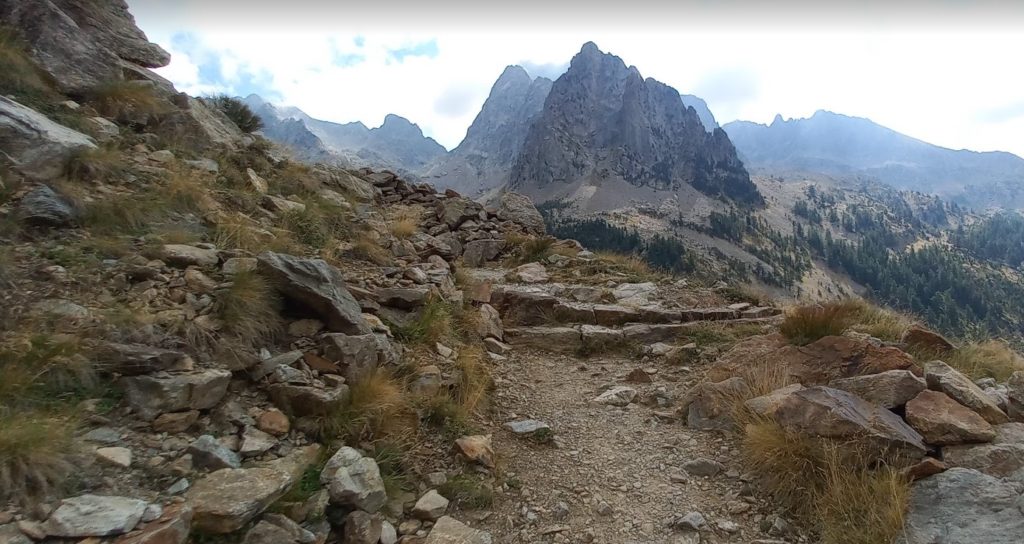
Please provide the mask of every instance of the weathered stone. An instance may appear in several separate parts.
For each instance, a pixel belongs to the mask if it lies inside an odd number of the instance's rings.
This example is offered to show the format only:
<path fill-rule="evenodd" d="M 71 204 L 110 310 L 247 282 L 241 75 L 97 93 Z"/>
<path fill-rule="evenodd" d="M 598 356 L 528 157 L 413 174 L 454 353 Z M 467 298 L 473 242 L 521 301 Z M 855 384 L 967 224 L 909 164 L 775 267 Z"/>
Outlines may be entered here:
<path fill-rule="evenodd" d="M 301 259 L 288 255 L 269 252 L 264 252 L 258 256 L 258 270 L 272 280 L 279 291 L 287 298 L 317 314 L 325 323 L 329 330 L 354 335 L 371 333 L 370 327 L 362 317 L 359 305 L 348 291 L 341 273 L 334 267 L 319 259 Z"/>
<path fill-rule="evenodd" d="M 264 195 L 262 199 L 262 206 L 272 212 L 285 214 L 290 213 L 302 213 L 306 208 L 304 204 L 276 196 L 272 195 Z"/>
<path fill-rule="evenodd" d="M 1008 416 L 1015 421 L 1024 421 L 1024 371 L 1015 371 L 1006 382 L 1007 392 L 1007 408 Z"/>
<path fill-rule="evenodd" d="M 665 342 L 673 340 L 686 330 L 685 324 L 638 324 L 636 325 L 628 325 L 621 328 L 622 333 L 628 342 L 644 344 L 650 344 L 658 342 Z"/>
<path fill-rule="evenodd" d="M 349 389 L 347 385 L 341 384 L 331 388 L 325 389 L 309 386 L 303 386 L 287 384 L 274 384 L 268 387 L 268 392 L 275 405 L 284 412 L 298 417 L 309 416 L 323 416 L 349 399 Z"/>
<path fill-rule="evenodd" d="M 693 476 L 704 477 L 712 477 L 726 470 L 723 464 L 711 459 L 702 458 L 689 461 L 683 464 L 683 469 L 689 474 Z"/>
<path fill-rule="evenodd" d="M 449 500 L 442 496 L 435 490 L 430 490 L 419 499 L 415 504 L 411 513 L 415 518 L 432 521 L 436 520 L 445 514 L 449 504 Z"/>
<path fill-rule="evenodd" d="M 157 519 L 144 524 L 138 531 L 123 536 L 116 540 L 114 544 L 186 544 L 190 530 L 193 514 L 192 509 L 186 504 L 176 504 L 164 508 L 161 516 Z"/>
<path fill-rule="evenodd" d="M 562 353 L 576 353 L 582 346 L 582 337 L 579 330 L 567 327 L 521 327 L 517 328 L 504 330 L 506 342 L 513 346 L 520 346 Z"/>
<path fill-rule="evenodd" d="M 689 427 L 702 430 L 727 430 L 733 428 L 732 409 L 733 399 L 739 398 L 740 394 L 746 391 L 747 386 L 744 380 L 738 377 L 734 377 L 720 382 L 703 382 L 691 389 L 684 397 L 681 403 L 680 412 L 686 415 L 686 422 Z"/>
<path fill-rule="evenodd" d="M 277 445 L 277 440 L 272 436 L 254 427 L 246 427 L 242 436 L 242 441 L 239 448 L 239 454 L 243 457 L 249 457 L 263 454 Z"/>
<path fill-rule="evenodd" d="M 54 299 L 44 299 L 33 304 L 33 309 L 41 314 L 45 314 L 51 317 L 57 317 L 69 320 L 76 321 L 87 319 L 91 314 L 88 309 L 69 300 L 63 299 Z"/>
<path fill-rule="evenodd" d="M 925 381 L 908 370 L 891 370 L 885 372 L 832 380 L 828 385 L 833 388 L 843 390 L 858 396 L 872 403 L 891 409 L 905 404 L 927 388 Z"/>
<path fill-rule="evenodd" d="M 46 227 L 56 227 L 56 228 L 73 226 L 77 219 L 77 214 L 73 207 L 62 197 L 46 185 L 40 185 L 32 190 L 23 197 L 18 206 L 18 215 L 22 221 L 28 225 Z"/>
<path fill-rule="evenodd" d="M 506 422 L 503 426 L 514 434 L 521 435 L 532 435 L 551 434 L 551 429 L 549 425 L 541 421 L 530 419 L 525 419 Z"/>
<path fill-rule="evenodd" d="M 238 530 L 261 513 L 283 495 L 298 477 L 280 468 L 268 467 L 244 469 L 225 469 L 214 472 L 197 482 L 187 493 L 187 500 L 194 512 L 194 524 L 197 529 L 210 533 L 223 534 Z"/>
<path fill-rule="evenodd" d="M 290 430 L 290 422 L 288 417 L 282 412 L 278 410 L 272 409 L 264 412 L 257 418 L 256 423 L 258 429 L 274 436 L 280 437 L 287 435 Z"/>
<path fill-rule="evenodd" d="M 657 307 L 642 307 L 635 310 L 638 314 L 635 320 L 640 322 L 653 324 L 678 323 L 683 319 L 679 310 L 670 310 Z"/>
<path fill-rule="evenodd" d="M 81 496 L 65 499 L 42 526 L 48 536 L 67 538 L 99 537 L 119 535 L 133 530 L 142 518 L 147 506 L 146 502 L 131 498 L 111 496 L 81 495 Z"/>
<path fill-rule="evenodd" d="M 902 336 L 901 343 L 934 356 L 940 356 L 955 350 L 957 347 L 941 335 L 937 333 L 915 325 L 907 329 Z"/>
<path fill-rule="evenodd" d="M 1020 511 L 1020 493 L 1015 485 L 969 469 L 952 468 L 944 472 L 921 480 L 913 486 L 902 536 L 897 540 L 897 544 L 958 543 L 1014 544 L 1024 541 L 1024 518 Z"/>
<path fill-rule="evenodd" d="M 632 388 L 624 386 L 614 386 L 594 398 L 591 402 L 596 404 L 622 407 L 628 405 L 636 399 L 637 391 Z"/>
<path fill-rule="evenodd" d="M 197 468 L 209 470 L 215 470 L 229 468 L 239 468 L 241 464 L 239 457 L 236 453 L 227 448 L 210 435 L 203 435 L 190 444 L 186 452 L 192 456 L 193 462 Z"/>
<path fill-rule="evenodd" d="M 995 432 L 991 425 L 979 415 L 940 392 L 925 390 L 906 404 L 906 418 L 909 424 L 921 434 L 927 443 L 941 445 L 959 444 L 970 442 L 987 442 L 994 439 Z"/>
<path fill-rule="evenodd" d="M 528 197 L 514 192 L 507 192 L 501 195 L 497 215 L 500 220 L 512 222 L 523 227 L 526 232 L 537 235 L 543 235 L 545 231 L 545 225 L 543 217 Z"/>
<path fill-rule="evenodd" d="M 530 262 L 517 267 L 508 273 L 510 281 L 525 283 L 544 283 L 548 281 L 549 277 L 544 266 L 536 262 Z"/>
<path fill-rule="evenodd" d="M 483 340 L 483 344 L 486 351 L 492 354 L 499 355 L 505 355 L 512 351 L 512 346 L 504 343 L 494 338 L 488 337 Z"/>
<path fill-rule="evenodd" d="M 242 544 L 298 544 L 297 541 L 289 531 L 277 525 L 264 521 L 260 521 L 247 533 Z"/>
<path fill-rule="evenodd" d="M 471 435 L 461 437 L 455 441 L 455 449 L 460 454 L 469 462 L 479 464 L 487 468 L 494 468 L 495 464 L 494 452 L 491 443 L 491 439 L 490 435 Z"/>
<path fill-rule="evenodd" d="M 371 458 L 362 456 L 357 450 L 349 447 L 343 447 L 336 452 L 327 463 L 321 473 L 320 480 L 328 489 L 332 503 L 356 507 L 371 513 L 376 512 L 382 508 L 387 500 L 387 494 L 376 461 Z"/>
<path fill-rule="evenodd" d="M 791 380 L 806 385 L 823 385 L 837 379 L 884 372 L 892 370 L 908 370 L 916 373 L 918 367 L 912 357 L 897 348 L 876 346 L 868 341 L 847 336 L 827 336 L 805 346 L 785 346 L 772 357 L 787 366 Z"/>
<path fill-rule="evenodd" d="M 181 244 L 167 244 L 162 246 L 161 255 L 161 260 L 172 266 L 183 268 L 190 266 L 215 266 L 219 261 L 217 250 L 207 249 Z"/>
<path fill-rule="evenodd" d="M 791 384 L 777 389 L 766 395 L 749 399 L 744 402 L 745 407 L 754 414 L 762 416 L 768 415 L 774 412 L 778 405 L 792 393 L 803 389 L 802 384 Z"/>
<path fill-rule="evenodd" d="M 62 174 L 66 163 L 73 155 L 81 151 L 97 148 L 92 139 L 85 135 L 55 122 L 44 115 L 5 96 L 0 96 L 0 149 L 4 150 L 5 155 L 14 161 L 19 171 L 27 177 L 37 180 L 45 181 L 57 178 Z M 44 223 L 48 226 L 65 226 L 65 222 L 55 224 L 48 219 L 56 219 L 62 214 L 53 215 L 49 214 L 40 215 L 38 219 L 47 219 Z M 51 208 L 50 211 L 57 212 L 59 208 Z"/>
<path fill-rule="evenodd" d="M 98 359 L 106 371 L 117 373 L 126 376 L 145 374 L 174 369 L 189 356 L 179 351 L 158 348 L 141 344 L 124 344 L 108 342 L 99 350 Z"/>
<path fill-rule="evenodd" d="M 735 319 L 739 317 L 739 312 L 729 308 L 699 308 L 695 309 L 684 310 L 682 313 L 683 320 L 688 322 L 699 321 L 718 321 Z"/>
<path fill-rule="evenodd" d="M 344 524 L 344 542 L 347 544 L 378 544 L 383 530 L 383 523 L 381 517 L 362 511 L 356 510 L 346 516 Z"/>
<path fill-rule="evenodd" d="M 556 322 L 563 323 L 578 323 L 592 325 L 597 324 L 593 305 L 580 303 L 568 302 L 564 303 L 560 302 L 554 305 L 553 312 L 553 317 Z"/>
<path fill-rule="evenodd" d="M 582 325 L 579 330 L 582 340 L 582 348 L 589 353 L 600 353 L 623 345 L 625 341 L 625 337 L 622 331 L 601 326 L 591 325 Z M 553 346 L 548 346 L 547 351 L 553 351 Z"/>
<path fill-rule="evenodd" d="M 492 261 L 500 255 L 505 246 L 505 241 L 498 239 L 482 239 L 468 242 L 465 246 L 463 252 L 463 261 L 466 267 L 480 267 L 486 262 Z"/>
<path fill-rule="evenodd" d="M 240 257 L 235 257 L 226 260 L 222 267 L 222 272 L 227 275 L 234 275 L 246 272 L 252 272 L 257 270 L 258 262 L 256 258 Z"/>
<path fill-rule="evenodd" d="M 257 193 L 266 194 L 269 188 L 268 182 L 260 176 L 251 168 L 247 168 L 246 171 L 251 186 Z"/>
<path fill-rule="evenodd" d="M 442 374 L 440 368 L 433 365 L 429 365 L 419 368 L 416 373 L 416 376 L 409 389 L 412 394 L 419 397 L 428 398 L 437 394 L 440 390 L 442 383 Z"/>
<path fill-rule="evenodd" d="M 279 367 L 293 365 L 303 358 L 303 353 L 300 349 L 279 354 L 263 360 L 249 369 L 249 375 L 251 379 L 258 381 L 273 375 Z"/>
<path fill-rule="evenodd" d="M 385 306 L 407 310 L 411 310 L 417 308 L 426 304 L 431 292 L 429 288 L 386 288 L 377 290 L 376 297 L 378 302 Z"/>
<path fill-rule="evenodd" d="M 930 457 L 924 457 L 921 461 L 904 469 L 902 473 L 911 481 L 915 481 L 944 471 L 947 469 L 946 465 L 937 459 Z"/>
<path fill-rule="evenodd" d="M 468 526 L 448 516 L 442 516 L 436 523 L 427 537 L 422 544 L 493 544 L 492 536 L 487 532 L 471 528 Z"/>
<path fill-rule="evenodd" d="M 503 340 L 503 327 L 500 315 L 496 309 L 488 304 L 485 303 L 480 306 L 479 312 L 478 329 L 478 334 L 483 338 L 493 337 L 499 340 Z"/>
<path fill-rule="evenodd" d="M 357 381 L 376 368 L 379 362 L 378 357 L 378 341 L 374 334 L 350 335 L 335 333 L 324 335 L 321 340 L 322 349 L 325 357 L 332 361 L 338 362 L 344 368 L 343 373 L 348 380 Z"/>
<path fill-rule="evenodd" d="M 151 420 L 163 413 L 187 410 L 202 410 L 211 408 L 217 405 L 226 393 L 232 373 L 222 370 L 206 370 L 194 372 L 174 374 L 160 374 L 125 377 L 120 382 L 124 390 L 126 403 L 143 419 Z"/>
<path fill-rule="evenodd" d="M 926 451 L 921 435 L 896 415 L 888 410 L 871 404 L 848 392 L 821 386 L 816 386 L 795 391 L 782 400 L 770 415 L 785 429 L 822 437 L 842 439 L 855 437 L 874 444 L 881 454 L 890 453 L 898 454 L 911 458 L 920 458 Z"/>
<path fill-rule="evenodd" d="M 482 209 L 481 205 L 467 198 L 456 197 L 439 200 L 436 206 L 436 218 L 452 229 L 456 229 L 465 221 L 477 217 Z"/>
<path fill-rule="evenodd" d="M 632 306 L 644 306 L 649 304 L 649 299 L 657 290 L 657 286 L 651 282 L 645 282 L 643 283 L 624 283 L 619 285 L 612 291 L 612 295 L 616 301 Z"/>
<path fill-rule="evenodd" d="M 943 392 L 961 404 L 975 411 L 991 424 L 998 424 L 1007 422 L 1008 418 L 993 400 L 968 378 L 942 361 L 931 361 L 924 365 L 925 379 L 930 389 Z"/>
<path fill-rule="evenodd" d="M 993 443 L 991 444 L 971 444 L 947 446 L 942 449 L 944 462 L 951 467 L 960 467 L 973 469 L 989 475 L 1004 478 L 1011 478 L 1020 483 L 1024 483 L 1024 444 L 1018 443 Z"/>
<path fill-rule="evenodd" d="M 122 447 L 108 447 L 96 449 L 97 458 L 105 463 L 122 468 L 127 468 L 131 466 L 132 454 L 130 449 Z"/>
<path fill-rule="evenodd" d="M 597 325 L 610 326 L 622 325 L 628 322 L 635 322 L 639 320 L 640 315 L 638 311 L 618 305 L 593 305 L 593 311 Z"/>

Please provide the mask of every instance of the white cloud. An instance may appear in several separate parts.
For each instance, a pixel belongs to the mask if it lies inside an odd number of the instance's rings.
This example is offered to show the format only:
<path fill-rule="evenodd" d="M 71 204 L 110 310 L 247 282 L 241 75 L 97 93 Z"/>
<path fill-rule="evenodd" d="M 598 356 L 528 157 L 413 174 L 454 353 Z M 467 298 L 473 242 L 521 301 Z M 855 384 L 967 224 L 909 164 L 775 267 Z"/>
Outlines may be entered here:
<path fill-rule="evenodd" d="M 318 13 L 277 2 L 248 11 L 242 5 L 225 12 L 220 2 L 129 0 L 141 28 L 173 54 L 172 64 L 159 72 L 192 94 L 236 89 L 245 83 L 244 74 L 262 74 L 283 103 L 297 106 L 315 117 L 342 122 L 358 120 L 377 127 L 388 112 L 407 117 L 448 148 L 458 145 L 496 78 L 507 64 L 564 65 L 586 40 L 638 67 L 642 73 L 689 93 L 702 93 L 721 123 L 738 118 L 768 123 L 779 112 L 785 117 L 807 117 L 819 108 L 868 118 L 917 138 L 948 147 L 1011 151 L 1024 156 L 1024 116 L 993 120 L 992 111 L 1019 103 L 1024 74 L 1008 61 L 1016 51 L 1024 51 L 1024 35 L 1010 26 L 982 28 L 976 24 L 908 26 L 895 19 L 837 18 L 834 25 L 751 16 L 721 17 L 697 7 L 691 16 L 649 17 L 650 24 L 638 26 L 633 12 L 620 24 L 557 24 L 561 19 L 542 20 L 533 25 L 520 25 L 491 13 L 483 20 L 447 19 L 416 20 L 415 13 L 399 13 L 384 24 L 369 24 L 365 14 Z M 200 78 L 203 52 L 217 55 L 226 82 L 214 86 Z M 400 63 L 388 52 L 409 47 L 436 39 L 437 56 L 407 56 Z M 195 52 L 173 47 L 172 36 L 188 32 L 203 46 Z"/>

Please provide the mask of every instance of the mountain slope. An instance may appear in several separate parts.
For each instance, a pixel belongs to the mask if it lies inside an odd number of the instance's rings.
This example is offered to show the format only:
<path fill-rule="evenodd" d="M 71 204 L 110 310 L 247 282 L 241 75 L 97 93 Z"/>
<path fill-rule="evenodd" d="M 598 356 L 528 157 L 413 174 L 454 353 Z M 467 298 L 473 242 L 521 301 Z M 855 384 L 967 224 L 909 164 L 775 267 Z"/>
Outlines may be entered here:
<path fill-rule="evenodd" d="M 643 79 L 636 67 L 627 67 L 620 58 L 600 51 L 594 43 L 587 43 L 571 61 L 569 69 L 553 85 L 540 116 L 533 124 L 510 173 L 509 187 L 540 200 L 567 198 L 590 200 L 593 207 L 613 208 L 625 203 L 620 199 L 630 192 L 650 201 L 669 197 L 664 192 L 678 193 L 691 188 L 712 197 L 722 197 L 744 204 L 760 204 L 763 200 L 751 181 L 726 133 L 721 130 L 707 133 L 695 110 L 685 107 L 677 90 L 652 79 Z"/>
<path fill-rule="evenodd" d="M 750 167 L 817 172 L 833 175 L 854 175 L 867 176 L 901 189 L 910 189 L 952 197 L 974 207 L 1019 207 L 1024 206 L 1024 193 L 1019 186 L 1024 182 L 1024 159 L 1005 152 L 977 152 L 943 148 L 909 137 L 865 119 L 819 110 L 811 118 L 784 120 L 778 115 L 769 126 L 739 120 L 723 126 Z"/>
<path fill-rule="evenodd" d="M 694 109 L 705 128 L 709 132 L 713 132 L 713 130 L 720 127 L 706 102 L 701 98 L 694 95 L 684 94 L 681 97 L 683 104 Z"/>
<path fill-rule="evenodd" d="M 391 168 L 401 172 L 416 172 L 421 170 L 430 162 L 446 154 L 446 149 L 431 138 L 424 136 L 419 126 L 398 115 L 388 114 L 380 127 L 368 128 L 362 122 L 336 123 L 315 119 L 296 107 L 278 107 L 270 104 L 257 95 L 250 95 L 243 100 L 263 119 L 268 137 L 293 149 L 300 158 L 319 157 L 325 152 L 339 161 L 354 166 L 367 166 Z M 319 146 L 293 124 L 299 123 L 320 142 Z"/>
<path fill-rule="evenodd" d="M 467 132 L 463 141 L 446 156 L 435 161 L 423 172 L 423 177 L 442 187 L 452 188 L 465 194 L 472 195 L 492 189 L 505 183 L 514 158 L 520 150 L 530 127 L 540 113 L 553 82 L 543 77 L 532 78 L 521 66 L 508 66 L 493 85 L 489 95 Z"/>

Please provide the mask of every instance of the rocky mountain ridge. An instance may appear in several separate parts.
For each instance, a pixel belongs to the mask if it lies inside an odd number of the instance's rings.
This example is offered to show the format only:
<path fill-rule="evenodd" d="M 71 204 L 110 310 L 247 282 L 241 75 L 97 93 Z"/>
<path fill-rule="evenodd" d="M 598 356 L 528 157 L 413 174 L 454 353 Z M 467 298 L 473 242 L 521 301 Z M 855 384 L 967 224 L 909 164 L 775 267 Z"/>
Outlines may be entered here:
<path fill-rule="evenodd" d="M 724 126 L 748 166 L 770 173 L 801 172 L 816 172 L 829 175 L 874 179 L 900 189 L 909 189 L 943 196 L 982 210 L 991 207 L 1012 209 L 1021 207 L 1020 181 L 1024 179 L 1024 159 L 1005 152 L 978 152 L 942 148 L 901 134 L 865 119 L 820 110 L 809 118 L 784 120 L 778 115 L 769 126 L 743 121 L 734 121 Z"/>

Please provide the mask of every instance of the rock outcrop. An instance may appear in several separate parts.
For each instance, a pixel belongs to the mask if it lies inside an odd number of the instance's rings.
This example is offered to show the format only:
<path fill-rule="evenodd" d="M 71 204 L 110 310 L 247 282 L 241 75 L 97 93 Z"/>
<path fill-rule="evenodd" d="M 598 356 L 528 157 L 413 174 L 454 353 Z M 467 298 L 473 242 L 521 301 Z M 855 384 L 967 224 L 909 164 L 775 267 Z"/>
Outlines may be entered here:
<path fill-rule="evenodd" d="M 63 174 L 67 161 L 75 154 L 82 151 L 96 148 L 94 141 L 86 135 L 59 124 L 34 110 L 4 96 L 0 96 L 0 147 L 8 159 L 14 162 L 15 167 L 25 176 L 37 180 L 51 180 Z"/>

